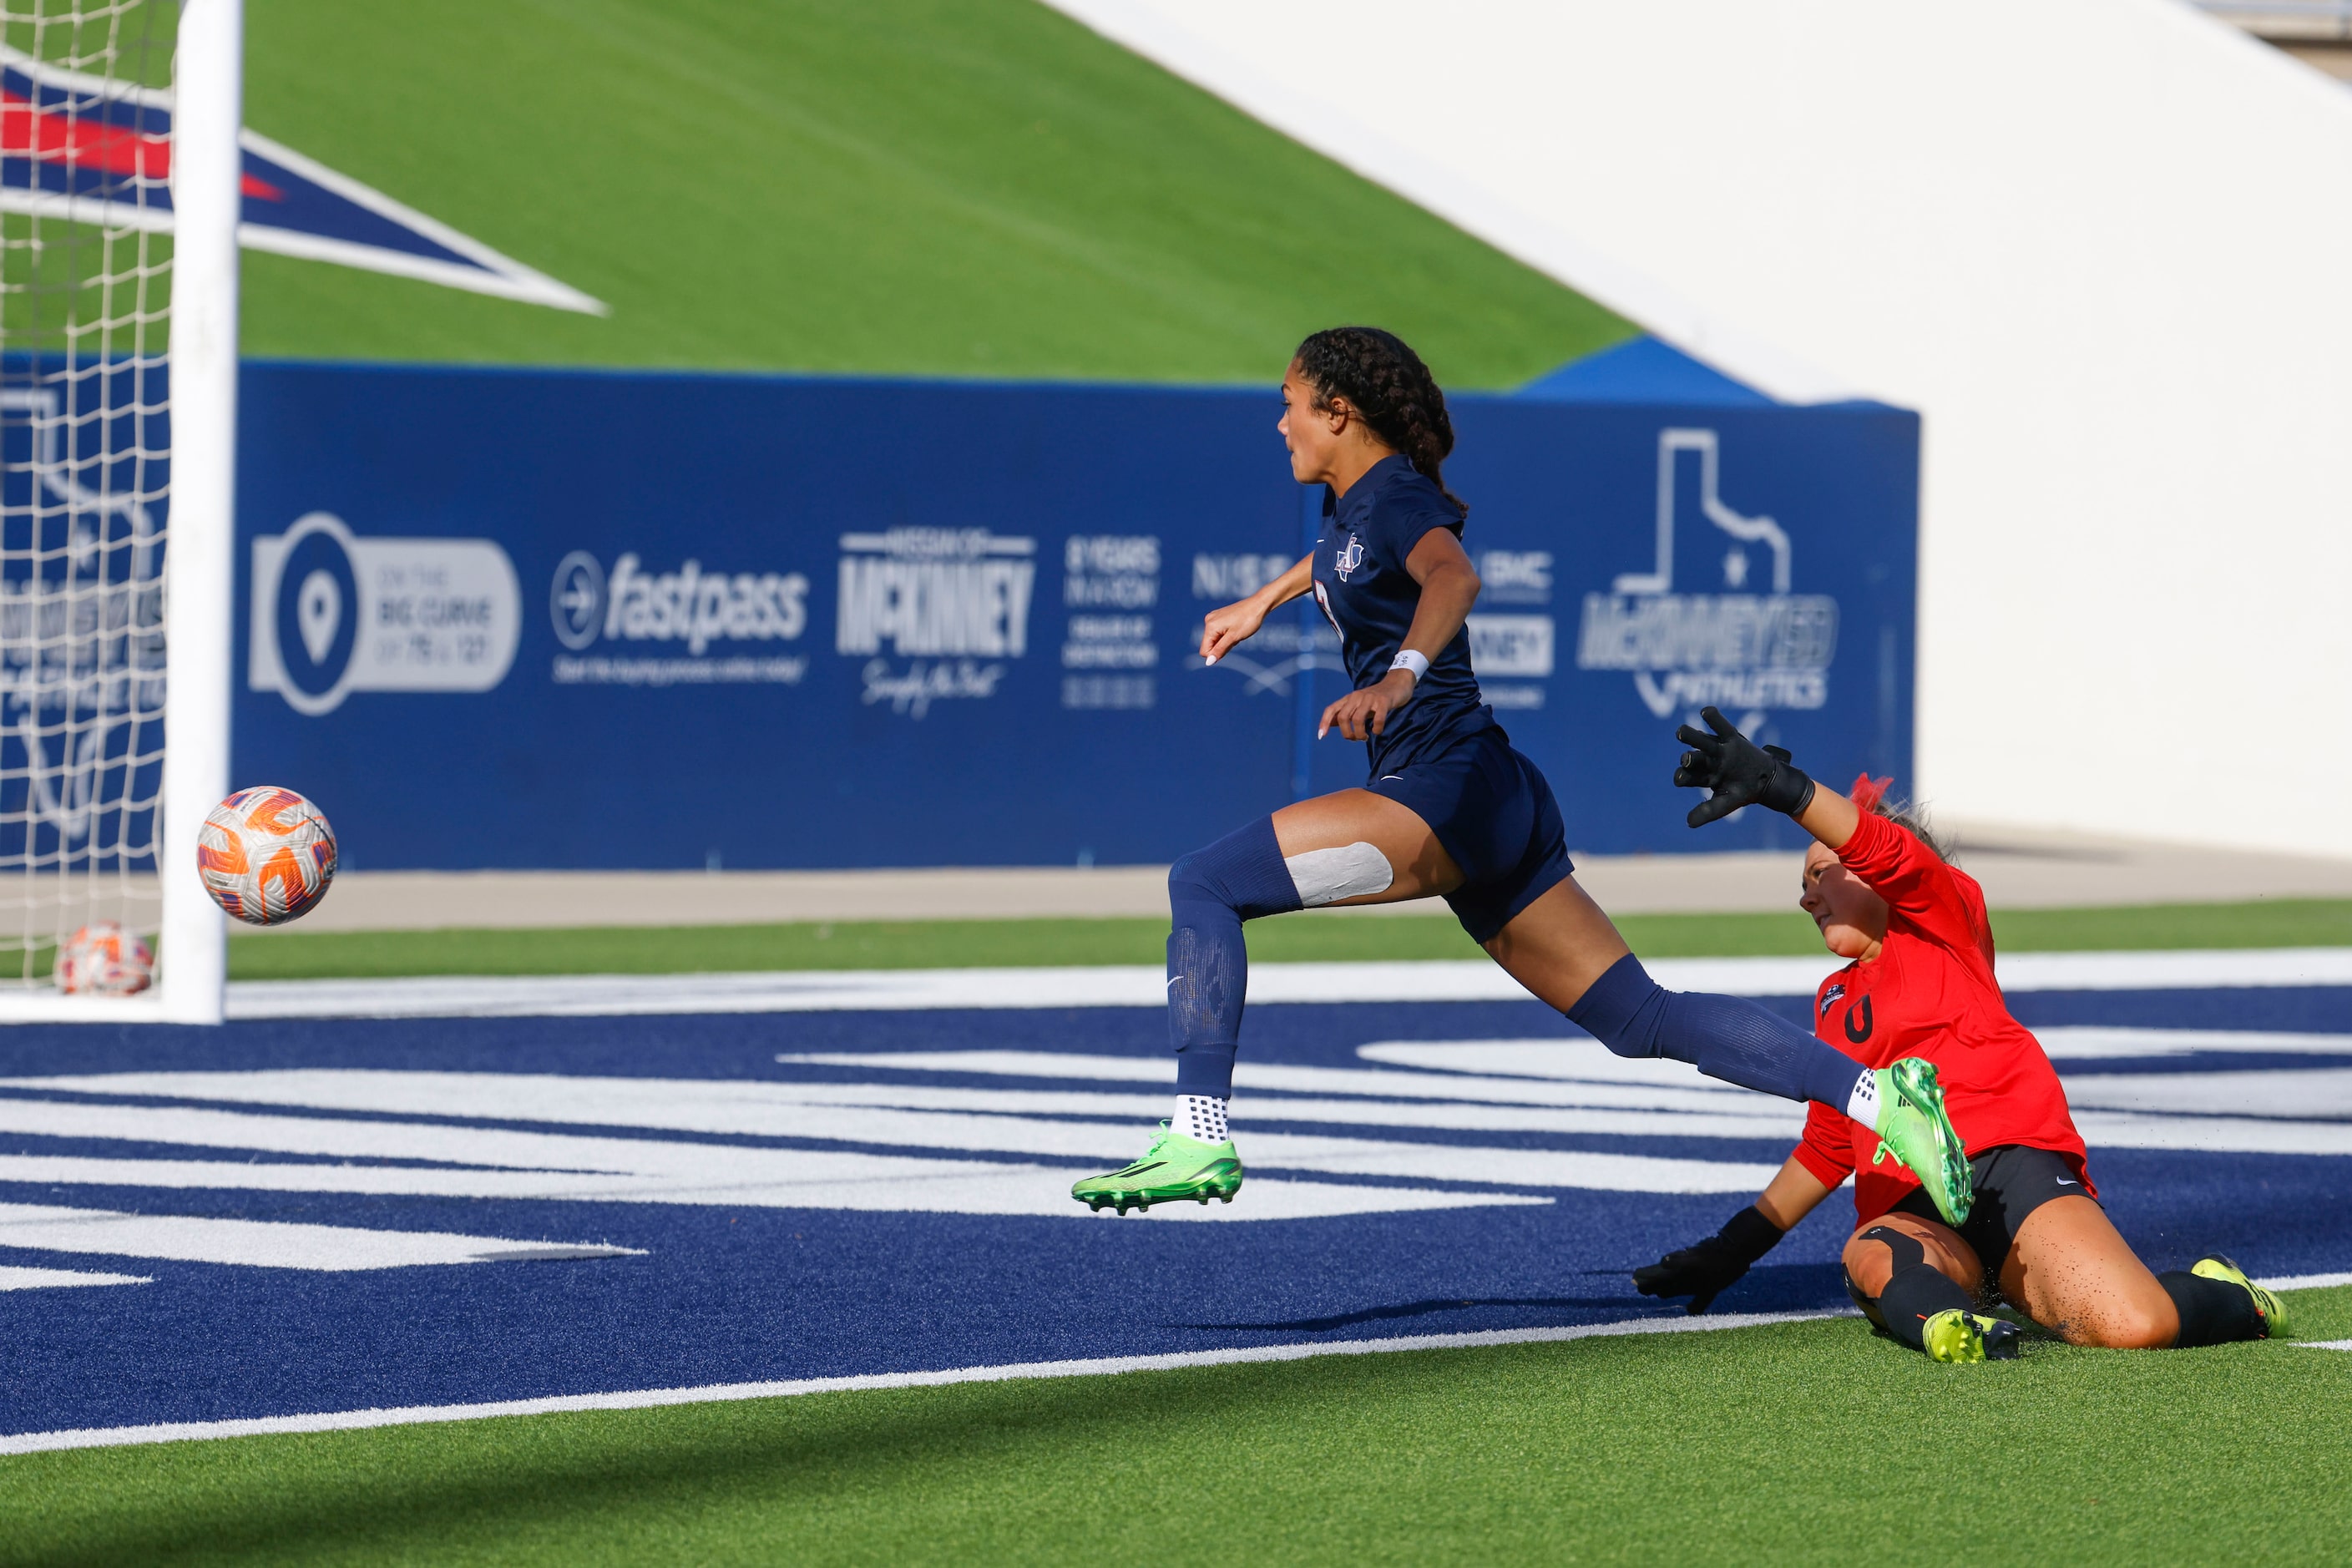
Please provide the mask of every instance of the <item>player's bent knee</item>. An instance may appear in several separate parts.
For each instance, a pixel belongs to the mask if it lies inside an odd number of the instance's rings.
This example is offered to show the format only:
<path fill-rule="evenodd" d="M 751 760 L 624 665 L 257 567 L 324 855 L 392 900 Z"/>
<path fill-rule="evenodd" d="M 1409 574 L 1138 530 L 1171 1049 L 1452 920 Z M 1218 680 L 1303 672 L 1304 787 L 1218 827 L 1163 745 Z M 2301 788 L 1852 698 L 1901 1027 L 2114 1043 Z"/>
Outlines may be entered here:
<path fill-rule="evenodd" d="M 1244 921 L 1301 908 L 1291 873 L 1281 855 L 1271 818 L 1261 818 L 1247 826 L 1178 858 L 1170 869 L 1168 883 L 1171 906 L 1181 925 L 1188 914 L 1223 910 Z"/>
<path fill-rule="evenodd" d="M 1666 1010 L 1672 995 L 1655 983 L 1632 953 L 1626 953 L 1594 980 L 1565 1011 L 1564 1016 L 1600 1041 L 1612 1054 L 1629 1058 L 1650 1058 L 1665 1054 L 1663 1034 Z"/>
<path fill-rule="evenodd" d="M 1949 1244 L 1930 1236 L 1923 1236 L 1909 1225 L 1892 1224 L 1884 1219 L 1872 1223 L 1848 1239 L 1840 1259 L 1851 1289 L 1874 1296 L 1882 1292 L 1894 1273 L 1905 1268 L 1924 1264 L 1967 1290 L 1975 1291 L 1979 1288 L 1969 1258 L 1955 1256 Z"/>
<path fill-rule="evenodd" d="M 1171 905 L 1188 901 L 1203 900 L 1218 901 L 1218 890 L 1204 864 L 1201 851 L 1194 851 L 1179 858 L 1171 867 L 1167 884 Z"/>
<path fill-rule="evenodd" d="M 2177 1313 L 2138 1307 L 2114 1309 L 2088 1323 L 2089 1336 L 2079 1342 L 2105 1348 L 2143 1350 L 2166 1348 L 2172 1345 L 2179 1331 Z"/>

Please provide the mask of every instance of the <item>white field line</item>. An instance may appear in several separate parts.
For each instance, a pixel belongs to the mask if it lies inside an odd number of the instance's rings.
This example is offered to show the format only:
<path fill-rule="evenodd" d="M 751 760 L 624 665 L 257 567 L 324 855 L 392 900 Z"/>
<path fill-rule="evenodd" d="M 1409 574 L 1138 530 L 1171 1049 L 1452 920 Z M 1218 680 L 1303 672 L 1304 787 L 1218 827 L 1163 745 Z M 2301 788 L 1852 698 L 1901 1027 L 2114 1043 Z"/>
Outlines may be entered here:
<path fill-rule="evenodd" d="M 2032 1031 L 2053 1060 L 2087 1060 L 2208 1054 L 2305 1055 L 2352 1056 L 2352 1035 L 2251 1031 L 2225 1031 L 2101 1026 L 2053 1026 Z"/>
<path fill-rule="evenodd" d="M 508 1200 L 1037 1215 L 1079 1222 L 1107 1222 L 1068 1197 L 1068 1169 L 992 1163 L 970 1177 L 956 1174 L 952 1162 L 928 1162 L 945 1170 L 895 1181 L 874 1178 L 779 1184 L 683 1184 L 659 1176 L 635 1179 L 490 1170 L 421 1171 L 406 1167 L 233 1161 L 175 1161 L 40 1156 L 0 1156 L 0 1181 L 37 1185 L 112 1185 L 152 1189 L 286 1192 Z M 1490 1189 L 1478 1192 L 1400 1185 L 1322 1183 L 1253 1176 L 1239 1205 L 1160 1204 L 1143 1216 L 1152 1222 L 1256 1222 L 1482 1206 L 1541 1205 L 1553 1198 Z M 1678 1185 L 1670 1191 L 1753 1191 L 1771 1168 L 1726 1166 L 1719 1185 Z M 545 1258 L 553 1253 L 526 1251 L 485 1258 L 410 1258 L 404 1262 L 468 1262 Z M 268 1264 L 266 1257 L 190 1257 L 191 1261 Z M 89 1247 L 135 1256 L 180 1255 Z M 13 1242 L 0 1226 L 0 1247 L 35 1244 Z"/>
<path fill-rule="evenodd" d="M 231 1017 L 563 1016 L 1164 1005 L 1165 972 L 1155 965 L 1084 967 L 651 975 L 593 975 L 236 982 L 227 988 Z M 2008 992 L 2352 985 L 2352 949 L 2011 954 L 2000 961 L 2000 978 Z M 1257 1004 L 1520 1000 L 1528 995 L 1501 969 L 1482 960 L 1397 963 L 1264 963 L 1251 969 L 1248 999 Z M 1837 962 L 1823 956 L 1657 960 L 1648 966 L 1670 988 L 1755 996 L 1810 994 Z"/>
<path fill-rule="evenodd" d="M 1662 1058 L 1619 1058 L 1600 1050 L 1595 1041 L 1577 1037 L 1539 1037 L 1489 1039 L 1377 1041 L 1358 1047 L 1356 1055 L 1366 1061 L 1415 1069 L 1552 1079 L 1593 1080 L 1690 1087 L 1689 1069 L 1682 1063 Z M 2059 1026 L 2035 1027 L 2034 1035 L 2053 1061 L 2155 1058 L 2201 1054 L 2352 1056 L 2352 1035 L 2273 1031 L 2189 1029 L 2139 1026 Z"/>
<path fill-rule="evenodd" d="M 1147 1098 L 1055 1089 L 319 1069 L 78 1075 L 0 1080 L 0 1089 L 236 1101 L 266 1107 L 573 1124 L 562 1131 L 275 1115 L 188 1106 L 98 1104 L 0 1096 L 0 1131 L 333 1157 L 423 1160 L 470 1169 L 142 1162 L 0 1154 L 0 1176 L 12 1180 L 621 1201 L 1065 1213 L 1055 1172 L 971 1164 L 971 1151 L 1083 1158 L 1118 1157 L 1133 1145 L 1132 1120 L 1160 1108 Z M 1465 1065 L 1542 1064 L 1593 1079 L 1243 1063 L 1239 1104 L 1255 1167 L 1328 1174 L 1386 1173 L 1446 1183 L 1630 1191 L 1732 1192 L 1761 1182 L 1762 1166 L 1630 1154 L 1425 1144 L 1267 1128 L 1265 1121 L 1740 1139 L 1793 1137 L 1798 1121 L 1777 1101 L 1695 1079 L 1679 1064 L 1620 1062 L 1590 1040 L 1379 1043 L 1363 1050 Z M 2311 1155 L 2352 1155 L 2352 1068 L 2266 1073 L 2068 1076 L 2079 1125 L 2099 1146 Z M 906 1071 L 1160 1083 L 1167 1069 L 1158 1058 L 981 1049 L 977 1051 L 786 1055 L 784 1061 Z M 895 1144 L 905 1155 L 592 1136 L 588 1127 Z M 1691 1087 L 1592 1079 L 1649 1079 L 1666 1067 Z M 946 1202 L 927 1177 L 950 1179 L 957 1193 Z M 1313 1205 L 1302 1190 L 1283 1205 Z"/>
<path fill-rule="evenodd" d="M 2228 1071 L 2158 1074 L 2076 1074 L 2066 1078 L 2067 1097 L 2072 1106 L 2099 1110 L 2186 1114 L 2225 1112 L 2241 1116 L 2315 1120 L 2352 1118 L 2352 1067 L 2259 1071 Z"/>
<path fill-rule="evenodd" d="M 1286 1065 L 1244 1058 L 1236 1066 L 1236 1084 L 1245 1104 L 1257 1092 L 1426 1100 L 1457 1100 L 1509 1105 L 1694 1111 L 1738 1115 L 1783 1110 L 1787 1102 L 1702 1078 L 1685 1064 L 1642 1061 L 1639 1071 L 1621 1073 L 1609 1065 L 1619 1061 L 1589 1037 L 1553 1042 L 1562 1062 L 1575 1064 L 1580 1077 L 1562 1080 L 1465 1073 Z M 1158 1089 L 1169 1080 L 1168 1058 L 985 1047 L 920 1051 L 780 1053 L 778 1063 L 967 1075 L 1148 1084 Z M 17 1080 L 32 1085 L 61 1080 Z"/>
<path fill-rule="evenodd" d="M 812 1110 L 788 1135 L 920 1148 L 922 1156 L 644 1139 L 611 1139 L 429 1123 L 267 1116 L 210 1110 L 68 1103 L 0 1098 L 0 1131 L 75 1139 L 116 1139 L 306 1155 L 435 1160 L 462 1168 L 89 1159 L 80 1155 L 0 1154 L 0 1180 L 59 1183 L 99 1181 L 156 1184 L 617 1201 L 735 1203 L 772 1206 L 931 1207 L 910 1200 L 925 1183 L 987 1187 L 1008 1182 L 1050 1213 L 1080 1214 L 1062 1194 L 1069 1172 L 1037 1166 L 930 1158 L 931 1151 L 975 1149 L 1097 1159 L 1132 1158 L 1133 1126 L 844 1107 Z M 1311 1134 L 1265 1133 L 1252 1137 L 1252 1161 L 1265 1169 L 1383 1175 L 1501 1185 L 1669 1193 L 1737 1192 L 1758 1186 L 1772 1173 L 1767 1165 L 1615 1153 L 1391 1142 Z M 818 1201 L 835 1185 L 866 1188 L 862 1202 Z M 1034 1212 L 999 1192 L 979 1212 Z M 1381 1191 L 1403 1201 L 1407 1190 L 1377 1189 L 1356 1195 L 1362 1204 Z M 500 1080 L 487 1074 L 477 1094 L 495 1094 Z M 478 1100 L 469 1114 L 494 1110 Z M 1475 1194 L 1441 1194 L 1469 1203 Z"/>
<path fill-rule="evenodd" d="M 725 1100 L 792 1086 L 704 1081 L 562 1080 L 525 1077 L 312 1071 L 286 1074 L 106 1075 L 56 1082 L 120 1091 L 205 1094 L 214 1076 L 228 1099 L 276 1083 L 288 1104 L 513 1118 L 545 1116 L 559 1105 L 578 1120 L 877 1142 L 922 1150 L 908 1155 L 530 1131 L 495 1127 L 268 1115 L 194 1107 L 126 1106 L 0 1097 L 0 1132 L 314 1156 L 434 1161 L 433 1166 L 106 1157 L 83 1154 L 0 1154 L 0 1180 L 11 1183 L 773 1207 L 1041 1215 L 1083 1221 L 1091 1215 L 1067 1197 L 1069 1169 L 934 1156 L 936 1152 L 978 1149 L 1104 1158 L 1132 1157 L 1135 1127 L 840 1106 L 725 1106 Z M 1473 1183 L 1672 1192 L 1728 1192 L 1756 1187 L 1770 1172 L 1760 1166 L 1624 1155 L 1402 1145 L 1393 1159 L 1374 1141 L 1294 1136 L 1266 1142 L 1264 1164 L 1339 1173 L 1454 1171 Z M 1269 1220 L 1551 1202 L 1522 1194 L 1257 1177 L 1242 1206 L 1159 1205 L 1154 1219 Z"/>
<path fill-rule="evenodd" d="M 2216 1114 L 2235 1109 L 2219 1090 L 2196 1115 L 2080 1108 L 2074 1120 L 2094 1146 L 2323 1155 L 2352 1154 L 2352 1121 L 2284 1120 Z M 1163 1079 L 1166 1068 L 1150 1058 L 990 1049 L 971 1051 L 784 1054 L 780 1062 L 1022 1077 L 1085 1076 L 1114 1080 Z M 1593 1086 L 1531 1079 L 1505 1079 L 1440 1074 L 1259 1065 L 1244 1060 L 1236 1070 L 1236 1088 L 1312 1091 L 1318 1084 L 1365 1094 L 1411 1092 L 1459 1094 L 1465 1098 L 1583 1098 Z M 2254 1080 L 2243 1093 L 2259 1094 L 2261 1075 L 2180 1075 L 2183 1082 L 2203 1083 L 2211 1078 Z M 1279 1116 L 1280 1101 L 1244 1099 L 1241 1105 Z M 1642 1131 L 1637 1112 L 1625 1111 L 1621 1131 Z M 1722 1136 L 1748 1136 L 1724 1117 Z M 2071 1096 L 2077 1082 L 2100 1083 L 2095 1077 L 2066 1079 Z M 1251 1147 L 1258 1147 L 1265 1135 L 1252 1133 Z M 2095 1087 L 2081 1097 L 2096 1103 Z M 1781 1103 L 1750 1096 L 1767 1106 Z M 1629 1185 L 1625 1190 L 1666 1190 Z"/>
<path fill-rule="evenodd" d="M 772 1117 L 771 1108 L 858 1107 L 1034 1116 L 1087 1116 L 1146 1128 L 1167 1112 L 1165 1093 L 1055 1089 L 948 1087 L 895 1082 L 856 1084 L 759 1080 L 622 1080 L 513 1076 L 415 1075 L 421 1083 L 367 1069 L 268 1069 L 258 1072 L 124 1074 L 0 1081 L 0 1089 L 58 1090 L 337 1110 L 390 1111 L 679 1131 L 795 1136 L 806 1122 Z M 1796 1105 L 1735 1089 L 1658 1089 L 1590 1084 L 1591 1105 L 1572 1094 L 1528 1103 L 1463 1102 L 1450 1099 L 1358 1099 L 1315 1096 L 1261 1097 L 1265 1086 L 1250 1077 L 1238 1123 L 1254 1131 L 1270 1122 L 1518 1131 L 1790 1139 L 1801 1133 L 1805 1112 Z M 27 1131 L 12 1123 L 15 1101 L 0 1095 L 0 1131 Z M 1560 1086 L 1537 1081 L 1536 1093 L 1551 1096 Z M 368 1093 L 380 1080 L 384 1100 L 377 1103 Z"/>
<path fill-rule="evenodd" d="M 49 1268 L 0 1266 L 0 1291 L 153 1283 L 152 1278 Z"/>
<path fill-rule="evenodd" d="M 0 1204 L 0 1247 L 324 1271 L 341 1271 L 485 1262 L 645 1256 L 637 1249 L 597 1244 L 534 1242 L 447 1233 L 388 1231 L 308 1224 Z"/>
<path fill-rule="evenodd" d="M 897 1081 L 862 1083 L 636 1078 L 347 1068 L 131 1072 L 0 1079 L 0 1089 L 229 1101 L 327 1110 L 455 1116 L 774 1136 L 825 1136 L 812 1114 L 859 1106 L 1032 1114 L 1163 1115 L 1171 1059 L 1162 1051 L 1142 1056 L 982 1049 L 934 1052 L 817 1053 L 780 1055 L 782 1063 L 881 1068 L 898 1075 Z M 1370 1068 L 1297 1067 L 1243 1060 L 1244 1102 L 1279 1121 L 1299 1101 L 1257 1098 L 1265 1090 L 1319 1098 L 1357 1097 L 1360 1119 L 1370 1122 L 1392 1110 L 1454 1101 L 1524 1110 L 1549 1108 L 1693 1113 L 1693 1120 L 1786 1119 L 1766 1137 L 1802 1128 L 1802 1108 L 1701 1077 L 1680 1062 L 1623 1064 L 1668 1069 L 1658 1083 L 1603 1077 L 1619 1061 L 1590 1039 L 1552 1041 L 1557 1056 L 1589 1059 L 1594 1076 L 1571 1081 Z M 908 1071 L 1036 1079 L 1090 1089 L 992 1089 L 907 1083 Z M 1150 1092 L 1100 1093 L 1096 1082 L 1146 1084 Z M 321 1146 L 318 1152 L 358 1152 L 347 1146 Z"/>
<path fill-rule="evenodd" d="M 1330 1356 L 1477 1348 L 1595 1338 L 1742 1329 L 1859 1315 L 1843 1309 L 1837 1311 L 1659 1317 L 1600 1324 L 1334 1342 L 837 1377 L 567 1395 L 476 1404 L 404 1407 L 0 1436 L 0 1455 L 271 1435 L 305 1434 L 547 1414 L 637 1409 L 863 1391 L 932 1387 L 961 1384 L 1097 1376 L 1234 1364 L 1291 1362 Z"/>
<path fill-rule="evenodd" d="M 2220 1153 L 2255 1153 L 2337 1157 L 2352 1155 L 2352 1124 L 2341 1121 L 2267 1120 L 2263 1118 L 2080 1110 L 2073 1113 L 2076 1127 L 2093 1150 L 2126 1148 Z"/>

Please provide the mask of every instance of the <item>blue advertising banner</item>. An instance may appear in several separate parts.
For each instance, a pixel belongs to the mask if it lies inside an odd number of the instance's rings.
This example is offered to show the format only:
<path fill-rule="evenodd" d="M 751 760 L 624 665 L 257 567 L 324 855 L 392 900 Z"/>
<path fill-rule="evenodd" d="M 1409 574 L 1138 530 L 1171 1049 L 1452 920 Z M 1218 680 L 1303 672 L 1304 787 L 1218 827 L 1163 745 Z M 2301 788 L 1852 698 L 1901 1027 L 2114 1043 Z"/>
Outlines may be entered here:
<path fill-rule="evenodd" d="M 1291 482 L 1272 391 L 982 384 L 249 363 L 242 380 L 236 778 L 299 788 L 329 812 L 350 867 L 662 868 L 1162 862 L 1297 795 L 1363 783 L 1363 748 L 1312 732 L 1322 706 L 1345 689 L 1329 629 L 1305 599 L 1213 668 L 1192 656 L 1204 610 L 1251 592 L 1311 544 L 1320 496 Z M 1486 584 L 1471 632 L 1482 685 L 1517 743 L 1547 769 L 1580 848 L 1599 853 L 1761 847 L 1793 830 L 1761 812 L 1696 836 L 1681 824 L 1691 797 L 1668 786 L 1675 724 L 1712 701 L 1832 780 L 1910 770 L 1917 420 L 1889 408 L 1675 407 L 1459 397 L 1449 485 L 1473 504 L 1465 540 Z"/>

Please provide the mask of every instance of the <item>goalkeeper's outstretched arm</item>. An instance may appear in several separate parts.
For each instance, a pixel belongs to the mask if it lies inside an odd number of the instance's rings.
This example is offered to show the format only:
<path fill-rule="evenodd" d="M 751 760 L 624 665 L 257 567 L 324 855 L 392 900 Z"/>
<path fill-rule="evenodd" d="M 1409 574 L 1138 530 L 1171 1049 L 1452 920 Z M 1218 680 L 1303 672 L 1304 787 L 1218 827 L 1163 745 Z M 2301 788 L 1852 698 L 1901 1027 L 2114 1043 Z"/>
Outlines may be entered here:
<path fill-rule="evenodd" d="M 1686 1310 L 1691 1316 L 1704 1313 L 1720 1291 L 1736 1282 L 1790 1229 L 1833 1191 L 1792 1154 L 1753 1205 L 1738 1212 L 1716 1234 L 1690 1247 L 1668 1254 L 1657 1263 L 1634 1271 L 1632 1278 L 1641 1294 L 1663 1298 L 1690 1296 Z"/>
<path fill-rule="evenodd" d="M 1675 737 L 1688 746 L 1673 778 L 1678 787 L 1706 787 L 1712 793 L 1687 814 L 1688 824 L 1696 829 L 1753 803 L 1789 816 L 1828 848 L 1842 849 L 1859 826 L 1860 808 L 1845 795 L 1817 790 L 1813 780 L 1794 765 L 1790 752 L 1780 746 L 1757 746 L 1715 707 L 1701 710 L 1710 732 L 1687 725 L 1678 728 Z"/>

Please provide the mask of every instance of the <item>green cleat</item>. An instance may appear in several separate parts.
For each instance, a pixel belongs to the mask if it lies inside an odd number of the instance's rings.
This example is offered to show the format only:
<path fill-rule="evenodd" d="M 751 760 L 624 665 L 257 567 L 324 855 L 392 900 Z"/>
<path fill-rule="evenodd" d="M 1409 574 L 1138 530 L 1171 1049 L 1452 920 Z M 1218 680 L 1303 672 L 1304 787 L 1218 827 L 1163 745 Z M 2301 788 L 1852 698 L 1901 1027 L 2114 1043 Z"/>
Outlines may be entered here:
<path fill-rule="evenodd" d="M 1891 1155 L 1917 1177 L 1945 1222 L 1957 1228 L 1966 1221 L 1973 1204 L 1973 1175 L 1963 1142 L 1946 1113 L 1934 1064 L 1922 1058 L 1905 1058 L 1886 1068 L 1875 1069 L 1878 1108 L 1875 1129 L 1882 1140 L 1873 1162 L 1874 1165 Z"/>
<path fill-rule="evenodd" d="M 1158 1135 L 1142 1159 L 1118 1170 L 1078 1181 L 1072 1188 L 1072 1196 L 1097 1212 L 1108 1206 L 1123 1216 L 1129 1207 L 1147 1211 L 1153 1204 L 1191 1199 L 1205 1205 L 1212 1196 L 1228 1204 L 1243 1184 L 1244 1171 L 1234 1142 L 1210 1143 L 1173 1132 L 1164 1121 Z"/>
<path fill-rule="evenodd" d="M 2286 1315 L 2284 1304 L 2274 1293 L 2253 1283 L 2231 1259 L 2221 1255 L 2209 1255 L 2193 1264 L 2189 1271 L 2192 1275 L 2238 1285 L 2249 1292 L 2263 1322 L 2263 1338 L 2279 1338 L 2286 1332 Z"/>
<path fill-rule="evenodd" d="M 1923 1346 L 1931 1360 L 1946 1363 L 1971 1363 L 1995 1360 L 2018 1359 L 2021 1332 L 2012 1322 L 1950 1308 L 1927 1318 L 1922 1329 Z"/>

